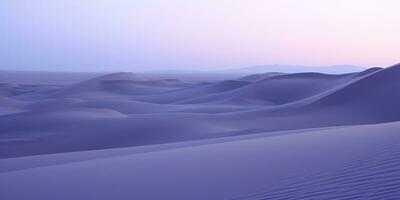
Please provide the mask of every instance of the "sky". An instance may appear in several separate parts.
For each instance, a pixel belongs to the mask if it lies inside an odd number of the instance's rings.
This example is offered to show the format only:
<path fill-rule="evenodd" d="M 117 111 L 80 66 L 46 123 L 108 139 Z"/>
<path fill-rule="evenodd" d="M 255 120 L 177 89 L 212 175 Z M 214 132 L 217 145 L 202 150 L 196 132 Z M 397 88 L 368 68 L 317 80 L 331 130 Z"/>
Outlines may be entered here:
<path fill-rule="evenodd" d="M 83 71 L 143 71 L 176 69 L 187 70 L 213 70 L 245 67 L 254 65 L 275 64 L 305 65 L 318 66 L 345 64 L 368 66 L 387 66 L 400 62 L 400 21 L 400 0 L 172 0 L 0 0 L 0 69 L 7 70 Z"/>

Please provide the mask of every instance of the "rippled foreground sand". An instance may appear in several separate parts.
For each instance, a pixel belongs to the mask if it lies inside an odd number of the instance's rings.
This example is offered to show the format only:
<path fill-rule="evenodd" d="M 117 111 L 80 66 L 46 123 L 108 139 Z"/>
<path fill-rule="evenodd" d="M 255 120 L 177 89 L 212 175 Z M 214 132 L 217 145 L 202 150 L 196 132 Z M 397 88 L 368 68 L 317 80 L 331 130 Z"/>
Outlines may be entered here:
<path fill-rule="evenodd" d="M 227 80 L 201 80 L 150 78 L 129 73 L 119 73 L 83 78 L 71 82 L 55 83 L 33 83 L 7 82 L 0 84 L 0 199 L 267 199 L 400 199 L 400 64 L 384 69 L 370 69 L 364 72 L 338 75 L 311 73 L 286 74 L 278 73 L 261 74 Z"/>

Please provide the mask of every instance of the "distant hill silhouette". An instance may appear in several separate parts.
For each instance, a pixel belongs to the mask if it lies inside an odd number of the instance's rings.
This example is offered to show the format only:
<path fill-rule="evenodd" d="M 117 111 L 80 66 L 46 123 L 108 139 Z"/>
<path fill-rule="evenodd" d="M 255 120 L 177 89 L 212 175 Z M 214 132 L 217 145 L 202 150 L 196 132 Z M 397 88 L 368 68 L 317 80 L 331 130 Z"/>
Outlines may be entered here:
<path fill-rule="evenodd" d="M 368 69 L 365 67 L 349 65 L 343 65 L 321 66 L 308 66 L 290 65 L 274 64 L 272 65 L 262 65 L 246 67 L 245 68 L 225 70 L 224 72 L 227 73 L 247 73 L 251 74 L 258 73 L 277 72 L 284 73 L 293 73 L 314 72 L 330 74 L 338 74 L 358 72 Z"/>

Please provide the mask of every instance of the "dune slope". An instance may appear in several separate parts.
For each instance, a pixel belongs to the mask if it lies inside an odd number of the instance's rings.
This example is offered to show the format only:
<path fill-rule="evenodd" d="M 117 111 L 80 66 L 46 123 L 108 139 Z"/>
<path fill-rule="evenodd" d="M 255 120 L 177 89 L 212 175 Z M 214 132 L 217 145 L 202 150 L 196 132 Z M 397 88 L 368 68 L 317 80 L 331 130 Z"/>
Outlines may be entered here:
<path fill-rule="evenodd" d="M 2 199 L 108 199 L 112 198 L 125 199 L 358 199 L 395 199 L 399 197 L 400 171 L 400 136 L 398 132 L 400 124 L 396 123 L 356 126 L 300 132 L 281 132 L 275 135 L 265 134 L 264 137 L 250 138 L 231 141 L 228 138 L 217 143 L 204 143 L 200 145 L 154 149 L 146 152 L 136 152 L 131 149 L 124 149 L 113 156 L 62 163 L 51 161 L 57 157 L 44 155 L 34 158 L 48 164 L 22 170 L 8 170 L 0 173 L 0 192 Z M 0 160 L 0 164 L 6 166 L 17 162 L 30 161 L 30 157 L 7 159 Z M 76 157 L 85 156 L 85 151 L 71 155 Z M 104 154 L 113 150 L 98 152 Z M 123 151 L 131 152 L 124 155 Z"/>
<path fill-rule="evenodd" d="M 183 81 L 168 79 L 150 79 L 130 73 L 116 73 L 102 76 L 70 85 L 30 85 L 4 84 L 1 88 L 0 97 L 0 158 L 6 158 L 31 155 L 146 145 L 243 135 L 258 133 L 299 129 L 391 122 L 400 120 L 400 97 L 398 92 L 400 88 L 400 65 L 384 69 L 374 68 L 358 73 L 335 75 L 329 75 L 317 73 L 306 73 L 275 75 L 256 81 L 230 80 L 209 82 Z"/>

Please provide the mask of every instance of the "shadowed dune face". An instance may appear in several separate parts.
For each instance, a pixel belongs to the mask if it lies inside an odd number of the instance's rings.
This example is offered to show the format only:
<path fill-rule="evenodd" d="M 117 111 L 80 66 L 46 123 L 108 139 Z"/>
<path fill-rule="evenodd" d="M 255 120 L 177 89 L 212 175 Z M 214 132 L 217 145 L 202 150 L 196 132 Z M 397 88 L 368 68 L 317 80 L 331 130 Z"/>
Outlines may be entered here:
<path fill-rule="evenodd" d="M 184 86 L 186 85 L 180 81 L 167 79 L 168 80 L 163 80 L 149 81 L 145 78 L 135 74 L 131 73 L 115 73 L 95 78 L 64 88 L 61 90 L 56 92 L 53 96 L 58 97 L 74 97 L 85 96 L 90 98 L 90 95 L 96 95 L 96 93 L 112 95 L 141 95 L 152 94 L 166 91 Z M 88 95 L 88 93 L 92 93 Z"/>
<path fill-rule="evenodd" d="M 196 84 L 192 86 L 163 93 L 138 97 L 134 97 L 135 100 L 147 102 L 152 103 L 167 104 L 171 104 L 183 102 L 192 99 L 207 96 L 213 94 L 217 94 L 233 90 L 250 84 L 250 82 L 245 81 L 229 80 L 224 81 L 220 81 L 212 83 L 204 82 Z"/>
<path fill-rule="evenodd" d="M 396 65 L 386 69 L 374 68 L 363 72 L 339 75 L 330 75 L 315 73 L 307 73 L 289 74 L 271 73 L 248 76 L 233 80 L 201 82 L 195 80 L 161 79 L 128 73 L 114 73 L 71 84 L 35 84 L 27 85 L 15 83 L 1 83 L 0 88 L 0 157 L 11 157 L 27 155 L 74 151 L 154 144 L 249 134 L 282 130 L 387 122 L 400 120 L 400 66 Z"/>
<path fill-rule="evenodd" d="M 317 73 L 301 73 L 297 74 L 290 74 L 276 75 L 256 81 L 234 90 L 214 94 L 210 95 L 206 95 L 192 99 L 186 100 L 179 103 L 198 104 L 204 103 L 225 104 L 248 105 L 282 105 L 298 101 L 313 96 L 349 82 L 355 80 L 354 74 L 336 75 L 329 75 Z"/>
<path fill-rule="evenodd" d="M 249 98 L 269 101 L 276 105 L 280 105 L 289 103 L 293 102 L 313 96 L 328 90 L 339 85 L 344 84 L 352 80 L 352 79 L 345 75 L 327 75 L 315 73 L 303 73 L 301 74 L 296 74 L 276 76 L 259 81 L 256 82 L 246 88 L 243 88 L 240 95 L 237 95 L 237 98 Z"/>
<path fill-rule="evenodd" d="M 343 87 L 333 93 L 330 94 L 317 101 L 310 106 L 316 109 L 323 109 L 329 107 L 334 107 L 353 112 L 354 114 L 358 113 L 373 118 L 376 122 L 395 121 L 399 119 L 400 107 L 400 65 L 395 65 L 383 70 L 376 70 L 364 76 L 359 80 Z"/>
<path fill-rule="evenodd" d="M 270 78 L 277 76 L 283 75 L 286 73 L 273 72 L 269 72 L 267 73 L 261 74 L 257 74 L 245 76 L 241 78 L 237 79 L 240 80 L 245 81 L 249 81 L 253 82 L 258 81 L 265 79 Z"/>

